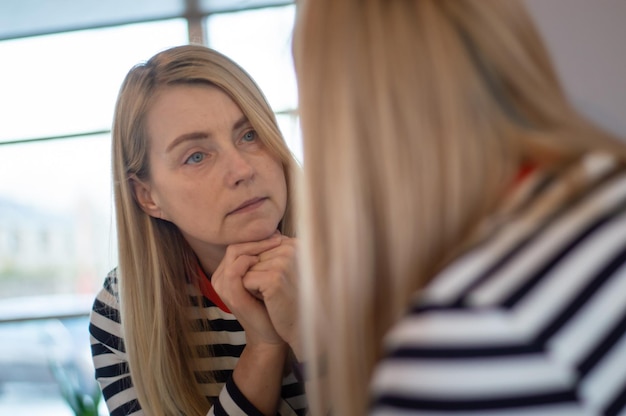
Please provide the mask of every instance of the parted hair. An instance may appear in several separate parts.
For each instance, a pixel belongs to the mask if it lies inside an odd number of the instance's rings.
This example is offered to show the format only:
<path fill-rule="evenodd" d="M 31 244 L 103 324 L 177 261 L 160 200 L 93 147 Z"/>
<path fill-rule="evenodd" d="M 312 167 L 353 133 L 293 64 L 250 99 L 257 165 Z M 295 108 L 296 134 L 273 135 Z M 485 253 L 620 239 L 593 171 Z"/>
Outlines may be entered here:
<path fill-rule="evenodd" d="M 580 116 L 567 101 L 541 39 L 523 5 L 516 0 L 300 0 L 293 42 L 304 152 L 304 190 L 302 210 L 302 244 L 305 250 L 301 301 L 311 377 L 327 381 L 308 392 L 313 414 L 324 414 L 329 402 L 334 415 L 348 416 L 365 415 L 368 401 L 368 383 L 381 352 L 382 337 L 407 306 L 410 295 L 424 286 L 455 254 L 477 226 L 492 210 L 522 164 L 546 165 L 574 157 L 595 146 L 624 150 L 609 136 Z"/>
<path fill-rule="evenodd" d="M 194 370 L 193 361 L 196 355 L 190 336 L 192 330 L 187 311 L 191 303 L 186 285 L 197 281 L 197 258 L 174 223 L 148 216 L 140 207 L 133 192 L 132 179 L 150 180 L 149 152 L 150 142 L 146 127 L 146 117 L 156 94 L 162 87 L 181 84 L 209 84 L 220 88 L 238 105 L 270 152 L 282 162 L 288 187 L 291 191 L 295 160 L 283 140 L 274 114 L 260 89 L 246 72 L 229 58 L 211 49 L 197 45 L 184 45 L 165 50 L 131 69 L 124 80 L 117 99 L 112 130 L 112 162 L 118 245 L 121 317 L 125 346 L 133 384 L 144 412 L 150 415 L 205 415 L 211 405 L 200 391 Z M 294 236 L 293 205 L 290 191 L 286 211 L 280 225 L 281 232 L 288 236 Z"/>

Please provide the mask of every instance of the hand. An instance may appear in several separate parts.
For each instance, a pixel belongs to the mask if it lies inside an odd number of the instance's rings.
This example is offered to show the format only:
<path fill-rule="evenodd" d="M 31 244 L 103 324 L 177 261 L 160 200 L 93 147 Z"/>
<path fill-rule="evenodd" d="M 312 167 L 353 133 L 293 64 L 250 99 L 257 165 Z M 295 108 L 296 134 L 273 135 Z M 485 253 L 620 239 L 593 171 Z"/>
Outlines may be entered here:
<path fill-rule="evenodd" d="M 261 252 L 258 256 L 259 261 L 250 267 L 243 279 L 243 286 L 252 294 L 264 303 L 272 323 L 278 335 L 290 345 L 296 356 L 300 356 L 300 338 L 297 300 L 298 296 L 298 288 L 297 239 L 280 236 L 280 245 Z"/>
<path fill-rule="evenodd" d="M 260 262 L 260 254 L 269 251 L 281 245 L 281 236 L 276 236 L 262 241 L 229 245 L 224 257 L 212 276 L 211 281 L 217 293 L 241 324 L 246 334 L 246 343 L 251 346 L 262 344 L 285 344 L 282 338 L 275 330 L 265 305 L 250 292 L 244 285 L 244 276 L 256 265 Z"/>

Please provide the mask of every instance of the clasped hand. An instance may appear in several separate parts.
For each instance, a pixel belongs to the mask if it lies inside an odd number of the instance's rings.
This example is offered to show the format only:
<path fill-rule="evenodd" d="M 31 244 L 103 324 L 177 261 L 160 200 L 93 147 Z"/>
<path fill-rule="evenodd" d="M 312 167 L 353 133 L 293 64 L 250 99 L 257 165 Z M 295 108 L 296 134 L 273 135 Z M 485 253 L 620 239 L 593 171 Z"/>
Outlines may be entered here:
<path fill-rule="evenodd" d="M 248 345 L 263 344 L 288 344 L 295 350 L 298 343 L 297 282 L 296 240 L 277 233 L 272 237 L 263 241 L 234 244 L 228 247 L 222 261 L 212 276 L 212 283 L 217 293 L 237 318 L 246 332 L 246 341 Z"/>

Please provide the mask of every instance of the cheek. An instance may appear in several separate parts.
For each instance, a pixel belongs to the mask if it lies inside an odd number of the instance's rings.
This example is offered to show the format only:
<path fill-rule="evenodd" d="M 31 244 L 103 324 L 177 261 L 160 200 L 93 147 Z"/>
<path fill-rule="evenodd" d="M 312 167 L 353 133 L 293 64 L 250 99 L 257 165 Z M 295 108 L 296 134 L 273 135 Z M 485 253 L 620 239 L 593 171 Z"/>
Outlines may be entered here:
<path fill-rule="evenodd" d="M 287 200 L 288 189 L 287 188 L 287 181 L 283 170 L 281 165 L 278 166 L 275 176 L 275 181 L 278 192 L 280 196 L 280 202 L 282 206 L 283 212 L 286 206 Z"/>
<path fill-rule="evenodd" d="M 208 217 L 212 218 L 218 209 L 221 198 L 216 194 L 216 190 L 209 186 L 211 181 L 206 181 L 195 185 L 183 186 L 174 186 L 167 189 L 162 196 L 162 202 L 161 206 L 164 214 L 170 218 L 164 218 L 178 225 L 185 223 L 195 223 Z"/>

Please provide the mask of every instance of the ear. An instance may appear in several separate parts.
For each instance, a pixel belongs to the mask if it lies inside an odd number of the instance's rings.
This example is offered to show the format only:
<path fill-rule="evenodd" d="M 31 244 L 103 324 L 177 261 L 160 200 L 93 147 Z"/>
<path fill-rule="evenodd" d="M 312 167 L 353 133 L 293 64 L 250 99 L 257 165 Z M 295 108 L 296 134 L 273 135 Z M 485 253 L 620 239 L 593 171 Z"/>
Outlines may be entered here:
<path fill-rule="evenodd" d="M 162 214 L 161 210 L 159 206 L 154 200 L 152 196 L 151 188 L 149 184 L 135 177 L 130 178 L 130 183 L 135 199 L 142 210 L 147 214 L 155 218 L 162 218 Z"/>

